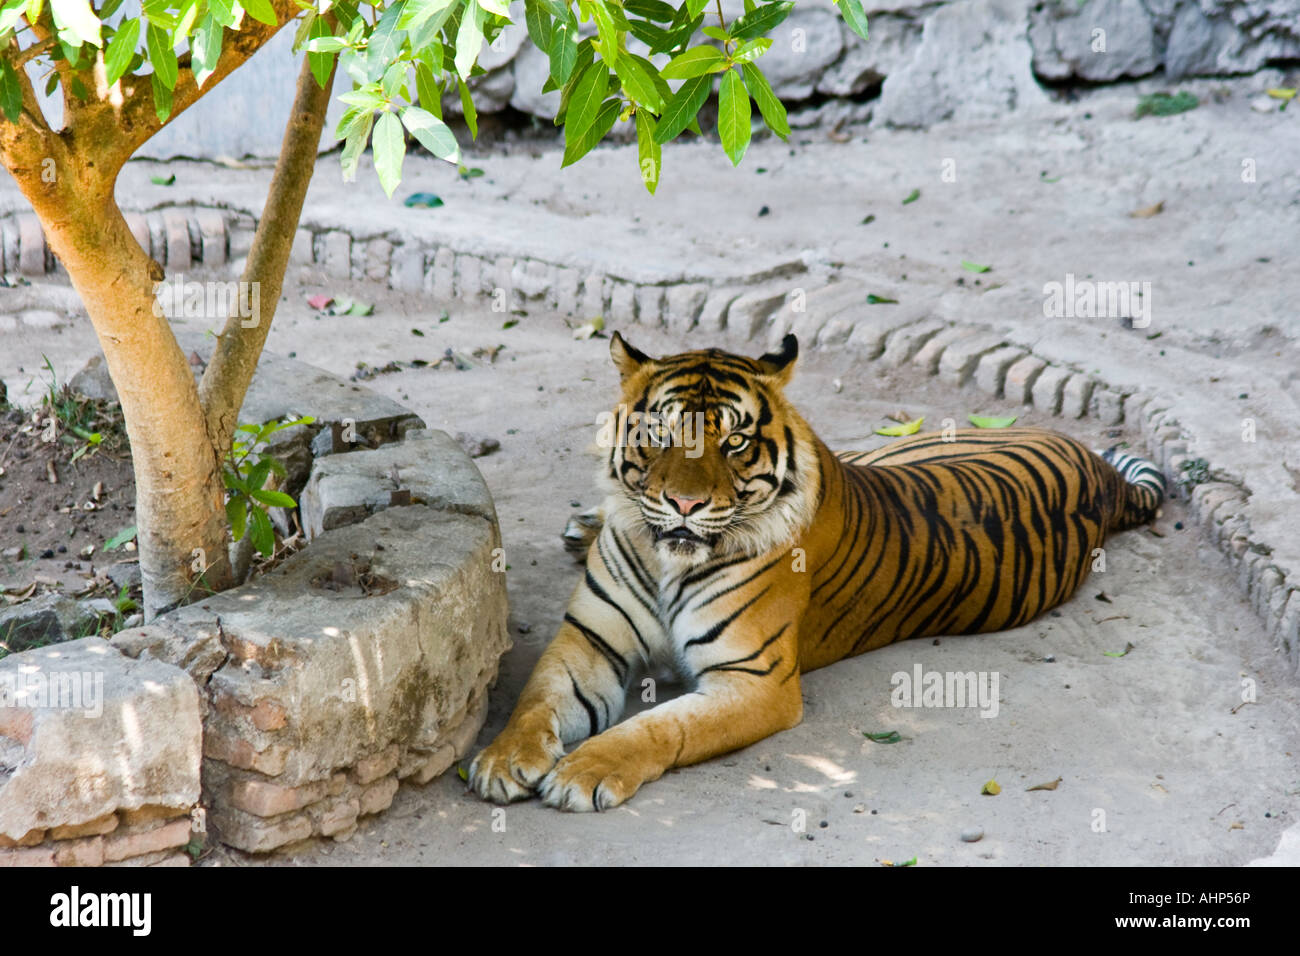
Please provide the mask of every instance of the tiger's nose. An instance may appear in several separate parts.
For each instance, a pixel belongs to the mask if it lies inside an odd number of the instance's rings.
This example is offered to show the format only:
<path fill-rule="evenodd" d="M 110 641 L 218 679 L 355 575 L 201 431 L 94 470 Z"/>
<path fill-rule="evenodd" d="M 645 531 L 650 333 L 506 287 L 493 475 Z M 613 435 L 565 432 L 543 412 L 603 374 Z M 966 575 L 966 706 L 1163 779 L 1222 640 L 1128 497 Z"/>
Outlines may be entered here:
<path fill-rule="evenodd" d="M 665 493 L 665 497 L 671 502 L 678 512 L 684 516 L 688 516 L 695 511 L 703 507 L 707 504 L 707 499 L 694 498 L 677 496 L 669 493 Z"/>

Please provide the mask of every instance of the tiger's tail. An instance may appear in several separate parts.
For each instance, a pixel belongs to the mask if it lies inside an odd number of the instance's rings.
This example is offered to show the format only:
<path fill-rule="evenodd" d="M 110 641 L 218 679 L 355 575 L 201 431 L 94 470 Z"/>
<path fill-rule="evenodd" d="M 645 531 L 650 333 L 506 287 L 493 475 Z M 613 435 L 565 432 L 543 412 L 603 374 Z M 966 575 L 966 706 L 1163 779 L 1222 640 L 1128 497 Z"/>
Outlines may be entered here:
<path fill-rule="evenodd" d="M 1123 498 L 1121 506 L 1112 522 L 1112 530 L 1122 530 L 1149 523 L 1157 518 L 1166 494 L 1166 483 L 1164 475 L 1157 465 L 1145 459 L 1122 452 L 1116 446 L 1096 454 L 1113 467 L 1123 481 Z"/>

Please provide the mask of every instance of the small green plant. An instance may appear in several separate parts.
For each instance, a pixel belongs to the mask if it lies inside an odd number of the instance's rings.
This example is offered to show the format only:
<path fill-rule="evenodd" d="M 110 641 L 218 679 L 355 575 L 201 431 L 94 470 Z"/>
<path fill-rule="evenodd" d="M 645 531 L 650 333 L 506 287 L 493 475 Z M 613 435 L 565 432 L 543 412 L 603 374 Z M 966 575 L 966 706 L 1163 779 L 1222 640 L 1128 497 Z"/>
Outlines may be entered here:
<path fill-rule="evenodd" d="M 41 400 L 42 422 L 52 419 L 61 425 L 65 433 L 57 439 L 71 445 L 78 445 L 70 459 L 73 463 L 87 453 L 96 450 L 104 444 L 106 436 L 99 426 L 106 425 L 115 438 L 123 430 L 120 417 L 109 414 L 103 403 L 74 392 L 68 384 L 59 385 L 53 365 L 47 356 L 43 356 L 45 368 L 49 376 L 45 394 Z"/>
<path fill-rule="evenodd" d="M 286 473 L 282 464 L 263 449 L 268 438 L 282 429 L 314 423 L 314 417 L 303 418 L 262 424 L 242 424 L 237 427 L 236 436 L 223 468 L 223 480 L 228 493 L 226 509 L 234 541 L 239 542 L 247 531 L 250 535 L 252 544 L 263 557 L 270 557 L 274 553 L 275 537 L 267 510 L 272 507 L 297 507 L 293 497 L 283 492 L 264 488 L 271 474 L 284 478 Z"/>
<path fill-rule="evenodd" d="M 1181 91 L 1174 94 L 1159 92 L 1146 95 L 1140 98 L 1135 113 L 1135 120 L 1148 115 L 1161 116 L 1172 115 L 1194 109 L 1199 102 L 1196 96 L 1186 91 Z"/>

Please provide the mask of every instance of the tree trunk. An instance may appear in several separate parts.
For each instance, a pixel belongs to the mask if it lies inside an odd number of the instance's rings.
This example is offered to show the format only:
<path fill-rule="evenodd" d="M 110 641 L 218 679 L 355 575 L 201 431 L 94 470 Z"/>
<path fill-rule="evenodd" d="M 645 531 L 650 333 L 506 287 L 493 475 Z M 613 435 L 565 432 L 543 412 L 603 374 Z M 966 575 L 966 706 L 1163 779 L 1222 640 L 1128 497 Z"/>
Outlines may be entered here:
<path fill-rule="evenodd" d="M 127 155 L 117 156 L 110 126 L 79 138 L 74 128 L 57 134 L 44 125 L 29 84 L 20 78 L 24 110 L 20 125 L 0 126 L 0 154 L 41 221 L 50 248 L 61 261 L 90 316 L 122 406 L 136 477 L 136 520 L 146 619 L 234 583 L 228 547 L 221 464 L 231 441 L 239 411 L 273 318 L 299 217 L 314 167 L 333 77 L 322 89 L 315 83 L 305 56 L 282 150 L 243 278 L 260 286 L 258 321 L 246 328 L 234 305 L 200 389 L 155 296 L 155 286 L 164 279 L 163 269 L 138 246 L 113 198 L 116 175 Z M 236 36 L 244 47 L 223 55 L 222 76 L 263 44 L 279 26 Z M 45 178 L 46 158 L 54 158 L 57 175 Z M 186 105 L 201 94 L 190 90 L 177 106 Z M 87 112 L 91 126 L 100 114 Z"/>
<path fill-rule="evenodd" d="M 194 375 L 165 318 L 156 307 L 154 284 L 163 279 L 162 269 L 138 246 L 110 192 L 106 195 L 91 195 L 44 205 L 37 196 L 34 203 L 52 250 L 64 265 L 92 321 L 122 406 L 136 476 L 136 517 L 146 619 L 210 591 L 221 590 L 231 584 L 220 458 L 208 436 Z"/>

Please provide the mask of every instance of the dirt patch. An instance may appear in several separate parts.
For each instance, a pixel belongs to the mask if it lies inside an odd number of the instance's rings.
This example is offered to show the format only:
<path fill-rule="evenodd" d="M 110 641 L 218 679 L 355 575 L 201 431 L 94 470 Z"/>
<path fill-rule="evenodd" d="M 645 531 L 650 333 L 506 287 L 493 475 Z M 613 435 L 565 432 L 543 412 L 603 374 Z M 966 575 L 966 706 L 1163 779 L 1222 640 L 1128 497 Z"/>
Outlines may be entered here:
<path fill-rule="evenodd" d="M 0 410 L 0 594 L 6 604 L 15 604 L 45 591 L 60 590 L 78 597 L 119 597 L 121 589 L 108 575 L 128 586 L 128 596 L 138 597 L 138 586 L 132 586 L 135 542 L 122 540 L 124 531 L 134 526 L 135 484 L 119 405 L 94 400 L 52 384 L 33 412 L 7 406 Z M 113 551 L 105 549 L 117 537 Z"/>

